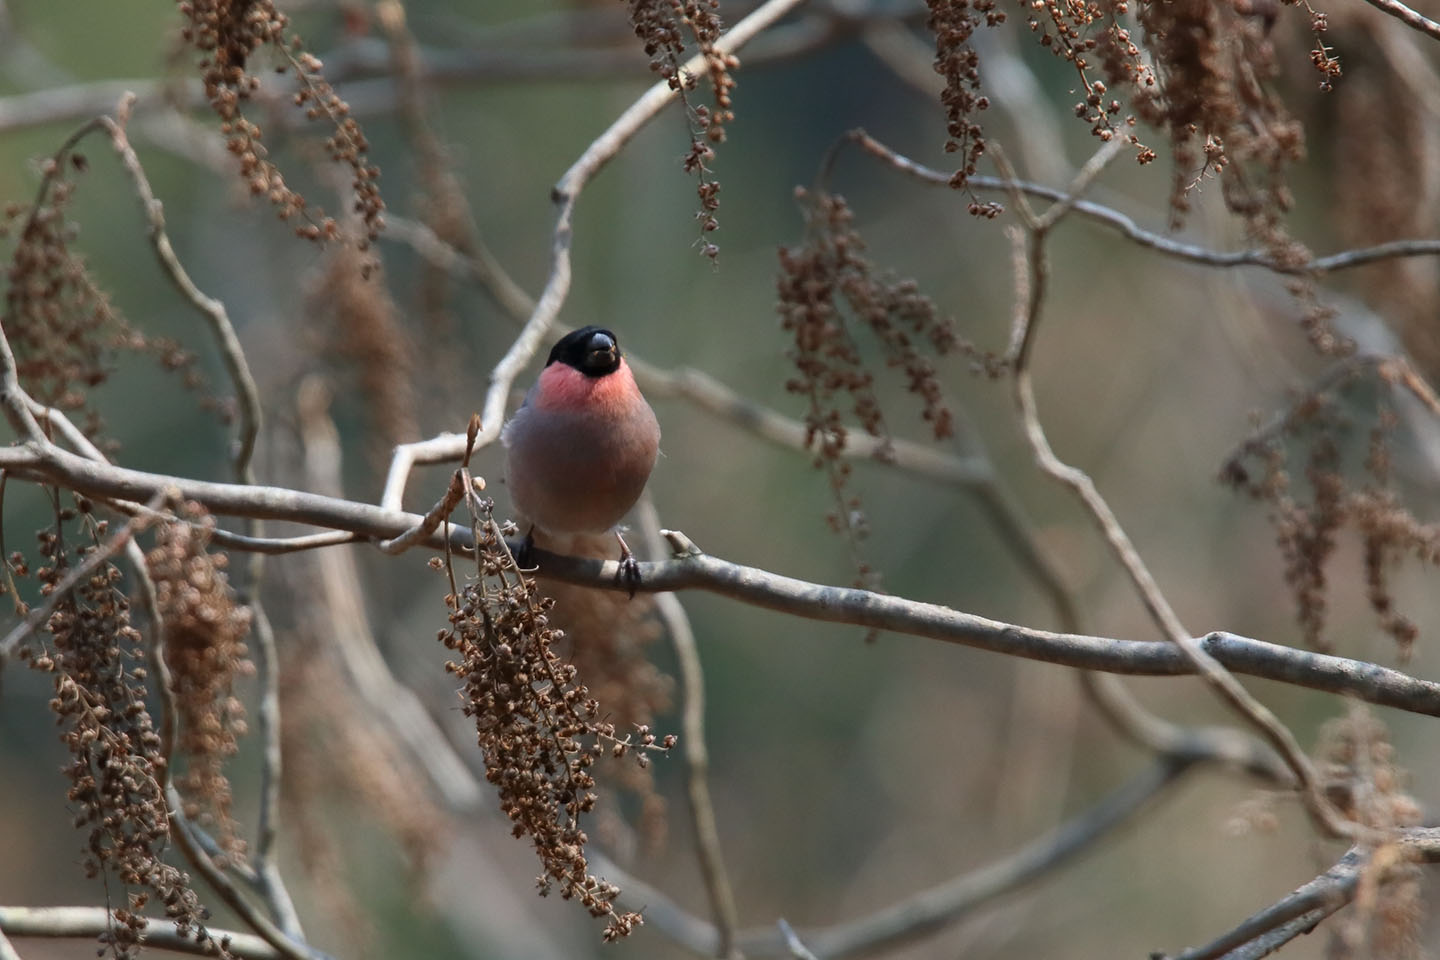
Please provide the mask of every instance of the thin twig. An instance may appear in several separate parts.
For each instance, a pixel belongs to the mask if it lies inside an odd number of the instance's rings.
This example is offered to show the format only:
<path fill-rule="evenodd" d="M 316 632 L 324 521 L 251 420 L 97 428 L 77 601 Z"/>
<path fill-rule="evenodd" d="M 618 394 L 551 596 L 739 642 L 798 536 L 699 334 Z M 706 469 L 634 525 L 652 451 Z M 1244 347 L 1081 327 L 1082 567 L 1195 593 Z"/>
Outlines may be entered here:
<path fill-rule="evenodd" d="M 708 779 L 709 761 L 705 735 L 705 701 L 704 678 L 698 646 L 685 609 L 675 593 L 656 595 L 655 602 L 675 654 L 683 692 L 681 745 L 686 764 L 686 785 L 698 859 L 718 934 L 715 956 L 727 958 L 737 957 L 735 938 L 739 925 L 738 911 L 725 866 Z M 638 522 L 646 540 L 649 556 L 659 559 L 667 552 L 653 500 L 647 494 L 637 507 Z"/>
<path fill-rule="evenodd" d="M 1217 957 L 1258 959 L 1279 948 L 1353 900 L 1364 872 L 1377 866 L 1372 861 L 1373 851 L 1356 846 L 1352 848 L 1331 868 L 1205 946 L 1189 949 L 1168 958 L 1161 954 L 1154 955 L 1161 960 L 1212 960 Z M 1440 829 L 1431 827 L 1406 830 L 1391 841 L 1399 846 L 1401 855 L 1394 864 L 1402 867 L 1417 861 L 1440 863 Z"/>
<path fill-rule="evenodd" d="M 397 537 L 376 542 L 376 547 L 385 553 L 396 555 L 429 540 L 438 528 L 449 516 L 465 496 L 465 488 L 460 470 L 456 470 L 453 474 L 445 494 L 417 524 Z"/>
<path fill-rule="evenodd" d="M 1360 826 L 1344 818 L 1322 794 L 1316 771 L 1292 732 L 1268 708 L 1246 690 L 1225 667 L 1216 660 L 1186 630 L 1119 521 L 1087 473 L 1057 458 L 1039 419 L 1029 361 L 1042 311 L 1048 268 L 1044 247 L 1049 231 L 1061 220 L 1050 213 L 1071 209 L 1062 201 L 1038 219 L 1023 202 L 1016 207 L 1026 230 L 1029 279 L 1020 294 L 1026 309 L 1017 309 L 1017 328 L 1011 338 L 1010 362 L 1015 402 L 1038 468 L 1068 488 L 1077 496 L 1114 552 L 1159 630 L 1183 651 L 1209 686 L 1268 740 L 1294 772 L 1302 801 L 1318 828 L 1333 836 L 1355 836 Z M 995 157 L 1006 182 L 1015 181 L 1002 154 Z M 1073 187 L 1076 192 L 1087 183 L 1084 169 Z M 1108 145 L 1097 152 L 1096 159 L 1114 155 Z"/>
<path fill-rule="evenodd" d="M 1373 7 L 1398 20 L 1410 28 L 1425 34 L 1440 41 L 1440 23 L 1425 17 L 1417 11 L 1396 0 L 1367 0 Z"/>
<path fill-rule="evenodd" d="M 0 927 L 0 960 L 23 960 L 15 949 L 2 927 Z"/>
<path fill-rule="evenodd" d="M 1394 241 L 1367 247 L 1347 250 L 1301 263 L 1279 262 L 1264 250 L 1220 251 L 1179 241 L 1170 236 L 1142 228 L 1129 216 L 1112 208 L 1088 200 L 1076 200 L 1072 207 L 1076 214 L 1117 231 L 1128 240 L 1164 255 L 1205 266 L 1224 268 L 1258 266 L 1281 274 L 1310 275 L 1339 271 L 1395 258 L 1440 255 L 1440 239 L 1421 239 Z M 954 173 L 931 168 L 900 154 L 857 128 L 846 136 L 848 140 L 898 171 L 927 184 L 948 187 Z M 1059 202 L 1067 196 L 1067 191 L 1010 177 L 976 176 L 967 178 L 966 184 L 973 189 L 1008 192 L 1014 190 L 1031 197 Z"/>
<path fill-rule="evenodd" d="M 784 940 L 790 955 L 797 960 L 818 960 L 815 954 L 805 945 L 785 918 L 781 917 L 777 921 L 776 925 Z"/>

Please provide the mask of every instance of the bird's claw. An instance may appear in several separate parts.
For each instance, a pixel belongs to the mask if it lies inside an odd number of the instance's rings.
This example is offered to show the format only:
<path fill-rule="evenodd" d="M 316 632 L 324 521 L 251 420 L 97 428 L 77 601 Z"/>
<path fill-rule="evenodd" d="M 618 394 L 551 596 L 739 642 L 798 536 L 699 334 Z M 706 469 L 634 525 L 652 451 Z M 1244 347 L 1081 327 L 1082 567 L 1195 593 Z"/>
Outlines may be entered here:
<path fill-rule="evenodd" d="M 617 574 L 617 580 L 625 584 L 628 588 L 629 597 L 633 599 L 641 582 L 641 573 L 639 564 L 632 554 L 621 557 L 620 568 Z"/>
<path fill-rule="evenodd" d="M 628 589 L 629 598 L 633 599 L 642 580 L 639 563 L 617 529 L 616 536 L 621 548 L 621 556 L 619 562 L 619 568 L 616 575 L 616 581 L 625 585 Z"/>
<path fill-rule="evenodd" d="M 512 550 L 512 557 L 518 570 L 531 570 L 535 568 L 534 557 L 535 544 L 534 539 L 534 530 L 532 526 L 518 547 Z"/>

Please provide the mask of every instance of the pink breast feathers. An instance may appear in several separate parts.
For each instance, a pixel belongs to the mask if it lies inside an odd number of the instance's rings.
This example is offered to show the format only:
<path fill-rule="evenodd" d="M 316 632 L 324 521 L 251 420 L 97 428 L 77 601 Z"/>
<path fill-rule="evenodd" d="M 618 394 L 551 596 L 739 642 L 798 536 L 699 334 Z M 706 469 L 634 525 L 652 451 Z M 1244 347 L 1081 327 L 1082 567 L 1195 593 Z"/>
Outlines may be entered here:
<path fill-rule="evenodd" d="M 542 371 L 533 401 L 538 409 L 559 412 L 582 412 L 596 414 L 619 413 L 641 399 L 628 365 L 622 360 L 618 369 L 602 377 L 590 377 L 564 363 L 552 363 Z"/>

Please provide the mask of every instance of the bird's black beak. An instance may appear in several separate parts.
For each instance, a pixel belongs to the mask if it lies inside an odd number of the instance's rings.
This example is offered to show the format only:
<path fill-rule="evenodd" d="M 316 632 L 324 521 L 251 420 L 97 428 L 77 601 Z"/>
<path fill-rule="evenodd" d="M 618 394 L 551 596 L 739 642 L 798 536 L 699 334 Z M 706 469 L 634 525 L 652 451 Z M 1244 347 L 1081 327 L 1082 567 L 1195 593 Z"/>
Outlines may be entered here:
<path fill-rule="evenodd" d="M 590 369 L 599 370 L 605 370 L 614 369 L 618 364 L 620 354 L 618 344 L 614 338 L 604 333 L 597 333 L 591 339 L 588 346 L 586 364 Z"/>

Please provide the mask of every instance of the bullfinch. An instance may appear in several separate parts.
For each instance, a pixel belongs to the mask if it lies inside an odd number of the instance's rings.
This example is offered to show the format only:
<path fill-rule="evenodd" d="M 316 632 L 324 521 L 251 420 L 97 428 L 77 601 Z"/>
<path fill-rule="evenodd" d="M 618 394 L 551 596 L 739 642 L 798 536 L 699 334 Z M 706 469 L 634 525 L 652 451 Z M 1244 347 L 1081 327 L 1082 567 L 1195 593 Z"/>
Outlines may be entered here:
<path fill-rule="evenodd" d="M 502 428 L 501 441 L 507 451 L 506 478 L 519 525 L 527 531 L 525 549 L 534 545 L 536 533 L 544 535 L 546 548 L 568 553 L 577 537 L 610 532 L 638 500 L 657 460 L 660 432 L 655 414 L 640 392 L 613 331 L 588 325 L 562 337 L 552 348 L 545 367 L 521 406 Z M 621 576 L 635 584 L 639 568 L 617 530 L 621 551 Z"/>

